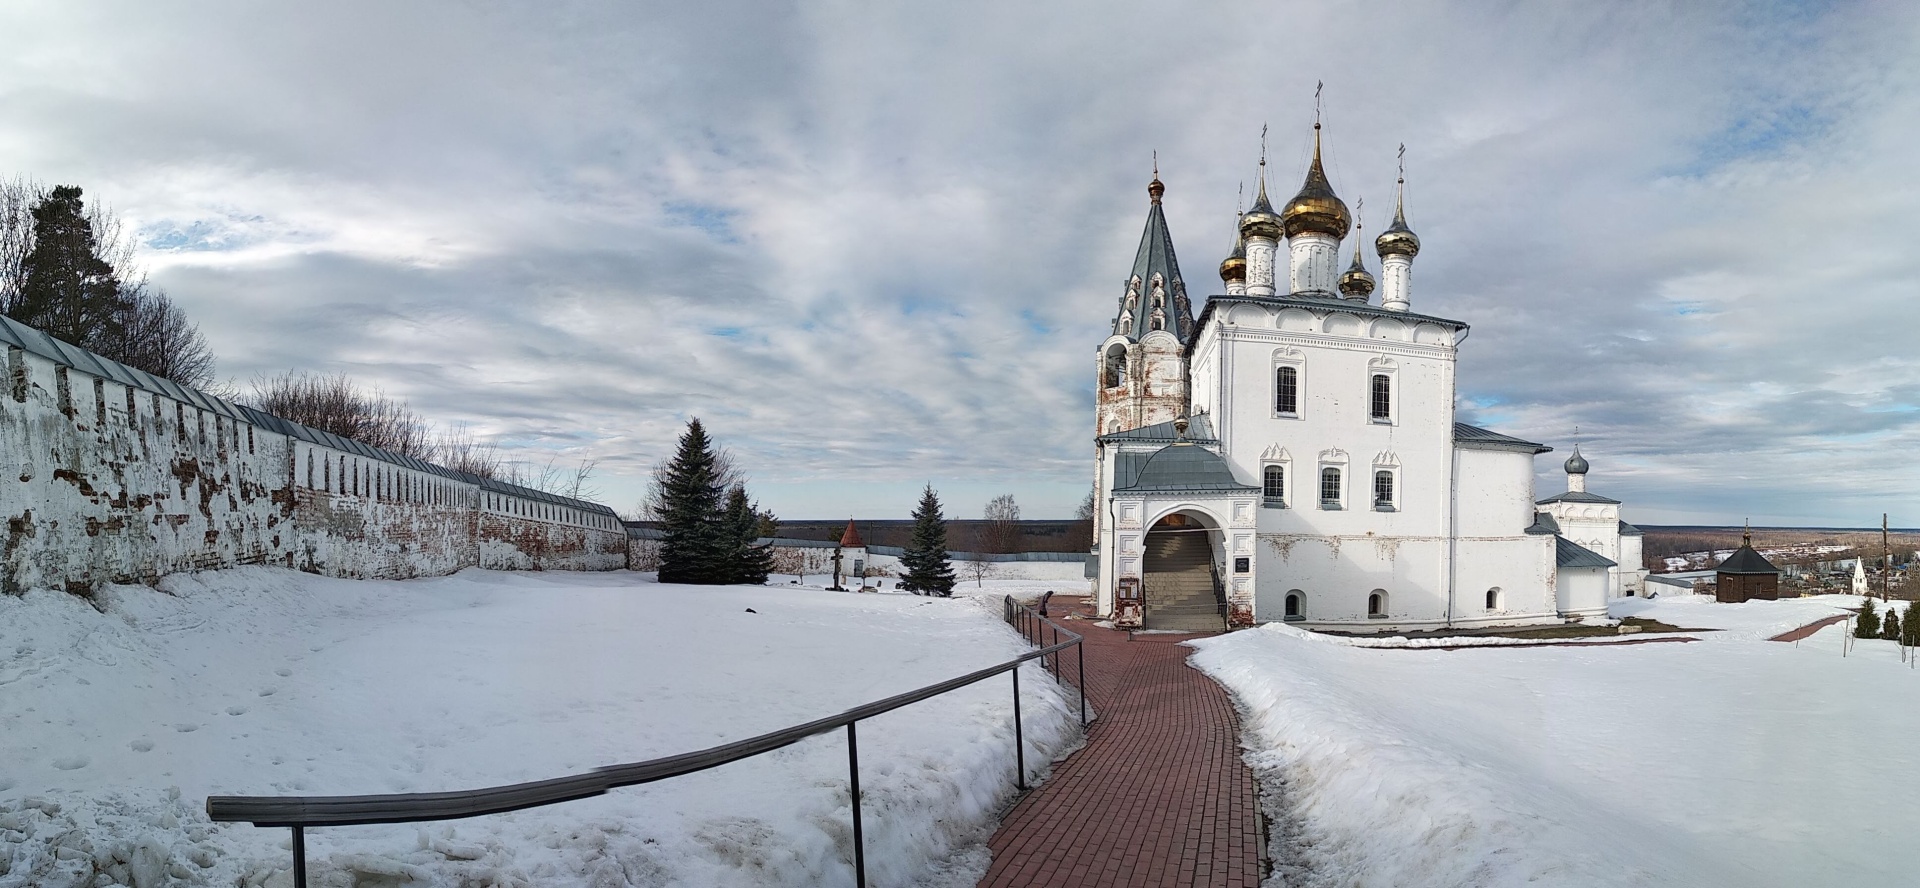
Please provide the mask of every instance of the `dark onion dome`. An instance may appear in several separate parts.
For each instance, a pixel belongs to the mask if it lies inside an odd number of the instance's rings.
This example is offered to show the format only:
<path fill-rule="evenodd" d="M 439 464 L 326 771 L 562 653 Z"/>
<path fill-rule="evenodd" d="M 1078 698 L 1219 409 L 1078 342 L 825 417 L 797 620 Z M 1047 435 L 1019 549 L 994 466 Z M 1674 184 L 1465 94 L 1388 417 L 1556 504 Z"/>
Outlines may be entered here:
<path fill-rule="evenodd" d="M 1586 475 L 1589 470 L 1589 464 L 1580 453 L 1577 444 L 1573 453 L 1565 463 L 1565 471 L 1571 475 Z"/>
<path fill-rule="evenodd" d="M 1230 254 L 1220 265 L 1219 272 L 1223 281 L 1230 282 L 1245 281 L 1246 275 L 1245 237 L 1237 233 L 1240 225 L 1236 224 L 1236 234 Z"/>
<path fill-rule="evenodd" d="M 1376 251 L 1382 259 L 1390 255 L 1404 255 L 1410 259 L 1416 256 L 1420 249 L 1420 241 L 1407 225 L 1404 215 L 1404 177 L 1398 180 L 1399 195 L 1396 200 L 1396 212 L 1393 222 L 1376 240 Z"/>
<path fill-rule="evenodd" d="M 1322 163 L 1320 139 L 1320 125 L 1316 123 L 1314 152 L 1312 161 L 1303 186 L 1281 213 L 1283 230 L 1289 238 L 1308 233 L 1326 234 L 1337 239 L 1344 237 L 1351 228 L 1352 220 L 1347 206 L 1337 197 L 1326 177 Z"/>
<path fill-rule="evenodd" d="M 1256 200 L 1251 208 L 1240 217 L 1239 230 L 1243 238 L 1263 237 L 1276 240 L 1282 235 L 1283 228 L 1280 216 L 1276 214 L 1267 195 L 1264 174 L 1264 157 L 1259 177 Z"/>
<path fill-rule="evenodd" d="M 1359 242 L 1356 238 L 1353 260 L 1349 268 L 1338 278 L 1337 287 L 1343 297 L 1363 301 L 1369 298 L 1374 290 L 1376 284 L 1374 276 L 1365 268 L 1359 248 Z"/>

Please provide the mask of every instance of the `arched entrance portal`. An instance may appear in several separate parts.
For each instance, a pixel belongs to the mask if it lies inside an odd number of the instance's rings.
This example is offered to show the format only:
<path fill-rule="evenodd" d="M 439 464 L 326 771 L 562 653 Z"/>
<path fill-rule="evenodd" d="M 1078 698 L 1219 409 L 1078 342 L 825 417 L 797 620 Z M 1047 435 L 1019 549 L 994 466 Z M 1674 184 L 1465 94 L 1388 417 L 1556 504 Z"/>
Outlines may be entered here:
<path fill-rule="evenodd" d="M 1217 572 L 1217 527 L 1208 517 L 1190 512 L 1175 512 L 1157 520 L 1146 536 L 1142 566 L 1144 599 L 1144 628 L 1195 631 L 1222 631 L 1225 627 L 1225 607 Z"/>

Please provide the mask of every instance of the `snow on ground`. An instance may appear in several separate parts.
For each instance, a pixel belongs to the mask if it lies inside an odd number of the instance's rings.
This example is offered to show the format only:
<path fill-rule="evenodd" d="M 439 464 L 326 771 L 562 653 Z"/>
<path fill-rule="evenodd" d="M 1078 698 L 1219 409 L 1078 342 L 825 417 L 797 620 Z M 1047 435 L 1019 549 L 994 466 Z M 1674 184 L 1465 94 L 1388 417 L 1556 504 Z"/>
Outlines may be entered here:
<path fill-rule="evenodd" d="M 1645 616 L 1686 627 L 1721 628 L 1690 644 L 1500 648 L 1452 651 L 1365 649 L 1276 624 L 1197 642 L 1194 663 L 1228 686 L 1242 705 L 1249 753 L 1275 820 L 1276 874 L 1270 885 L 1895 885 L 1912 884 L 1907 818 L 1920 787 L 1914 740 L 1920 736 L 1920 673 L 1902 665 L 1894 642 L 1861 640 L 1844 659 L 1838 626 L 1795 644 L 1763 640 L 1859 604 L 1846 595 L 1723 606 L 1701 596 L 1620 601 L 1612 616 Z"/>
<path fill-rule="evenodd" d="M 90 885 L 288 885 L 289 831 L 207 821 L 205 796 L 444 791 L 553 777 L 712 746 L 799 723 L 1002 661 L 1028 648 L 998 620 L 998 603 L 771 587 L 663 586 L 638 573 L 501 573 L 472 570 L 444 578 L 398 582 L 345 581 L 257 567 L 166 578 L 160 588 L 114 587 L 103 594 L 104 611 L 51 590 L 0 598 L 0 887 Z M 631 885 L 851 885 L 851 833 L 844 732 L 718 769 L 554 807 L 444 823 L 316 829 L 307 835 L 313 885 Z M 1010 682 L 991 680 L 860 724 L 867 867 L 873 885 L 972 884 L 987 862 L 982 842 L 1014 786 Z M 1079 736 L 1062 692 L 1036 672 L 1021 684 L 1029 767 L 1040 770 Z"/>

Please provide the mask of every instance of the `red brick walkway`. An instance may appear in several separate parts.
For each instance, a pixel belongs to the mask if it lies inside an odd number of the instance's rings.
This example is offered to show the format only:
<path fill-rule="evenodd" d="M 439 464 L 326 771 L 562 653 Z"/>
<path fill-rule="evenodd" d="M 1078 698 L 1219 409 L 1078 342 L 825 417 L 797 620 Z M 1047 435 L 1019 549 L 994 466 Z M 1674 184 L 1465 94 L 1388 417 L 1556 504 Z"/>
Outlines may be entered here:
<path fill-rule="evenodd" d="M 1027 888 L 1035 886 L 1257 886 L 1260 874 L 1254 779 L 1240 757 L 1238 719 L 1226 690 L 1184 662 L 1192 650 L 1178 643 L 1187 635 L 1138 635 L 1098 627 L 1076 619 L 1062 623 L 1085 637 L 1090 702 L 1098 715 L 1083 748 L 1056 766 L 1050 779 L 1015 805 L 991 840 L 992 866 L 979 888 Z M 1057 599 L 1052 612 L 1088 615 L 1084 604 L 1065 606 Z"/>
<path fill-rule="evenodd" d="M 1850 619 L 1854 614 L 1850 612 L 1830 616 L 1798 628 L 1779 634 L 1767 640 L 1779 642 L 1794 642 L 1810 637 L 1822 629 L 1829 625 Z"/>

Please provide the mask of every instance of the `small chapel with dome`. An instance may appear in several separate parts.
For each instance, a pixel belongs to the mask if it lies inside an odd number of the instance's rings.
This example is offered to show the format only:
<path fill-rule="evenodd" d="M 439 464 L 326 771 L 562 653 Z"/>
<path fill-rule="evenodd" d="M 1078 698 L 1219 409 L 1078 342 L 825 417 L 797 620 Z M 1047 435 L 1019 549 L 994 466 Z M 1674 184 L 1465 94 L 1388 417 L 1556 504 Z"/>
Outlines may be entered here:
<path fill-rule="evenodd" d="M 1623 520 L 1620 502 L 1587 490 L 1588 462 L 1577 449 L 1565 463 L 1567 490 L 1536 499 L 1533 460 L 1552 448 L 1455 420 L 1455 363 L 1469 325 L 1413 309 L 1412 266 L 1423 245 L 1405 218 L 1405 174 L 1398 181 L 1393 221 L 1372 243 L 1381 272 L 1369 271 L 1358 226 L 1325 173 L 1317 122 L 1312 159 L 1300 190 L 1277 211 L 1269 200 L 1263 156 L 1253 205 L 1240 214 L 1231 251 L 1218 268 L 1223 287 L 1194 314 L 1162 208 L 1165 187 L 1156 174 L 1150 185 L 1146 226 L 1108 335 L 1097 350 L 1095 543 L 1089 566 L 1100 613 L 1124 626 L 1200 630 L 1278 621 L 1336 630 L 1385 631 L 1555 623 L 1604 616 L 1609 600 L 1643 593 L 1639 531 Z M 1342 241 L 1351 239 L 1351 260 L 1341 269 Z"/>

